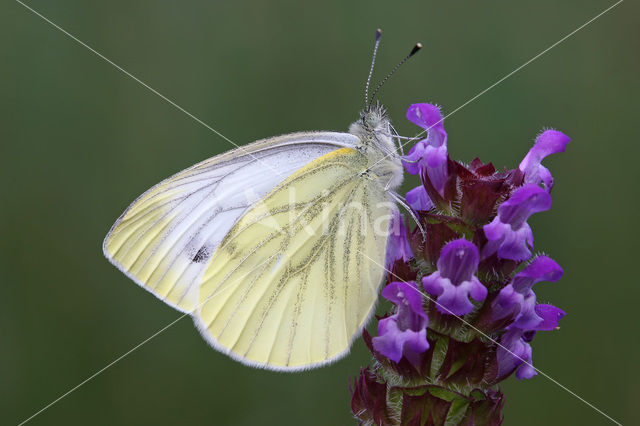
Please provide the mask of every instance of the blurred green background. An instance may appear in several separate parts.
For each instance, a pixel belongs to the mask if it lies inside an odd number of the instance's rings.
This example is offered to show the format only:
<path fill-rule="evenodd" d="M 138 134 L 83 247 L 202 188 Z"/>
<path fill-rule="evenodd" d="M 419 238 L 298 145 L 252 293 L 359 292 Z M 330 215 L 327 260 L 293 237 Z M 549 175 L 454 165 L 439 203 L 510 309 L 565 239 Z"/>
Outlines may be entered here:
<path fill-rule="evenodd" d="M 0 139 L 1 143 L 0 192 L 0 424 L 17 424 L 178 317 L 177 313 L 128 280 L 102 257 L 101 241 L 113 222 L 135 197 L 160 180 L 189 165 L 231 148 L 229 144 L 14 1 L 0 5 Z M 346 130 L 361 108 L 374 31 L 379 26 L 384 32 L 375 79 L 381 78 L 419 40 L 425 47 L 384 89 L 380 95 L 401 134 L 412 135 L 418 130 L 403 118 L 410 102 L 437 102 L 448 113 L 613 3 L 603 0 L 514 2 L 510 1 L 322 1 L 113 1 L 106 2 L 29 0 L 30 6 L 239 144 L 290 131 L 312 129 Z M 565 269 L 565 277 L 557 284 L 541 284 L 538 298 L 567 310 L 560 332 L 539 334 L 534 343 L 534 365 L 623 424 L 637 420 L 638 300 L 639 133 L 638 129 L 639 57 L 638 7 L 628 0 L 446 120 L 451 157 L 467 161 L 476 156 L 500 166 L 515 167 L 544 125 L 559 128 L 574 139 L 566 153 L 546 160 L 556 179 L 553 210 L 532 218 L 537 248 L 551 254 Z M 32 420 L 31 424 L 133 425 L 206 424 L 219 425 L 352 424 L 347 383 L 371 358 L 359 339 L 350 356 L 329 367 L 295 375 L 249 369 L 210 349 L 186 317 Z M 511 378 L 506 384 L 505 425 L 609 424 L 605 418 L 541 375 L 523 383 Z"/>

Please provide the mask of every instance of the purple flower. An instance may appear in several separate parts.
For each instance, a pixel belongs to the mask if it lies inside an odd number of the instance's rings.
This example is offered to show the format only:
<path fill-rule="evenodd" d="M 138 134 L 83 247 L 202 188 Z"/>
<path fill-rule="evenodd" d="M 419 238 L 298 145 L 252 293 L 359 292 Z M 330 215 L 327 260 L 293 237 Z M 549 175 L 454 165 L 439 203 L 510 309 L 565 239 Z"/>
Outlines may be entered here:
<path fill-rule="evenodd" d="M 405 229 L 404 218 L 397 209 L 394 209 L 390 223 L 389 234 L 389 239 L 387 245 L 386 261 L 387 269 L 392 269 L 394 262 L 401 259 L 406 262 L 412 258 L 413 254 L 408 241 L 406 227 Z"/>
<path fill-rule="evenodd" d="M 542 322 L 537 325 L 535 329 L 539 331 L 550 331 L 556 329 L 561 318 L 567 314 L 562 310 L 552 305 L 546 304 L 539 304 L 535 306 L 535 311 L 538 316 L 542 318 Z"/>
<path fill-rule="evenodd" d="M 533 262 L 520 272 L 515 275 L 511 282 L 500 291 L 497 297 L 492 304 L 492 314 L 494 319 L 500 319 L 508 316 L 515 312 L 517 312 L 512 326 L 525 330 L 535 330 L 543 321 L 543 317 L 536 313 L 536 296 L 532 289 L 533 285 L 541 281 L 557 282 L 561 277 L 563 272 L 561 267 L 552 259 L 546 256 L 538 256 Z"/>
<path fill-rule="evenodd" d="M 534 329 L 525 330 L 511 325 L 502 337 L 497 351 L 498 373 L 498 377 L 505 377 L 516 370 L 516 376 L 519 380 L 531 378 L 537 374 L 532 365 L 532 349 L 530 343 L 536 332 L 542 330 L 552 330 L 556 328 L 560 319 L 565 315 L 564 311 L 551 305 L 545 305 L 541 304 L 535 306 L 535 314 L 543 319 Z"/>
<path fill-rule="evenodd" d="M 422 184 L 406 193 L 406 200 L 409 205 L 416 211 L 426 211 L 430 210 L 434 206 L 426 191 L 426 190 Z"/>
<path fill-rule="evenodd" d="M 416 143 L 411 149 L 403 162 L 405 168 L 409 173 L 414 175 L 418 174 L 422 175 L 426 173 L 431 181 L 434 188 L 442 195 L 444 195 L 444 188 L 448 175 L 447 133 L 444 129 L 443 118 L 438 107 L 434 105 L 425 103 L 411 105 L 407 112 L 407 119 L 417 125 L 425 129 L 427 133 L 427 138 Z"/>
<path fill-rule="evenodd" d="M 524 184 L 531 183 L 538 185 L 543 182 L 546 189 L 549 190 L 553 187 L 553 178 L 549 170 L 545 167 L 541 165 L 541 161 L 548 155 L 565 151 L 566 146 L 569 142 L 570 138 L 560 131 L 554 130 L 546 130 L 538 136 L 534 145 L 527 154 L 518 167 L 519 171 L 524 175 Z"/>
<path fill-rule="evenodd" d="M 397 313 L 389 317 L 380 320 L 378 324 L 378 336 L 372 339 L 374 349 L 396 363 L 400 361 L 403 355 L 408 360 L 415 365 L 419 360 L 418 355 L 428 350 L 429 346 L 426 328 L 428 324 L 428 318 L 422 307 L 422 297 L 414 282 L 391 282 L 383 289 L 382 294 L 385 298 L 397 305 Z"/>
<path fill-rule="evenodd" d="M 437 265 L 438 270 L 430 275 L 423 278 L 422 281 L 426 291 L 433 296 L 437 296 L 436 307 L 442 313 L 447 314 L 464 315 L 472 311 L 474 306 L 469 300 L 469 295 L 478 302 L 484 300 L 487 294 L 487 289 L 475 276 L 479 261 L 479 252 L 475 245 L 464 239 L 459 239 L 447 243 L 442 249 Z"/>
<path fill-rule="evenodd" d="M 521 261 L 530 257 L 531 253 L 529 247 L 533 247 L 533 235 L 530 227 L 526 221 L 532 214 L 548 210 L 552 204 L 551 196 L 542 188 L 534 184 L 528 184 L 519 188 L 504 202 L 498 207 L 498 214 L 492 222 L 484 226 L 485 235 L 488 241 L 483 250 L 483 259 L 497 252 L 499 258 Z"/>
<path fill-rule="evenodd" d="M 501 377 L 511 374 L 517 367 L 516 376 L 520 381 L 525 378 L 529 379 L 537 374 L 535 370 L 532 366 L 532 349 L 530 345 L 524 338 L 524 333 L 521 329 L 514 328 L 506 332 L 502 337 L 500 341 L 500 345 L 497 350 L 498 374 Z"/>

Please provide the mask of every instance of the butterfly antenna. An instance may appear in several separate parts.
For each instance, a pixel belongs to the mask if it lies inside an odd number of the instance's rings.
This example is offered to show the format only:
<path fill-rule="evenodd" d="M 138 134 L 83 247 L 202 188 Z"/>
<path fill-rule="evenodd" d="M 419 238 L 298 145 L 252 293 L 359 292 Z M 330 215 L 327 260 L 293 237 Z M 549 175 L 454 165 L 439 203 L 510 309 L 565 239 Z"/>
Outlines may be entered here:
<path fill-rule="evenodd" d="M 382 29 L 376 29 L 375 42 L 372 57 L 371 64 L 365 88 L 365 106 L 367 110 L 369 106 L 368 97 L 369 89 L 374 67 L 378 49 L 382 33 Z"/>
<path fill-rule="evenodd" d="M 394 67 L 391 71 L 378 85 L 374 91 L 370 99 L 366 105 L 371 105 L 376 95 L 380 89 L 398 69 L 413 56 L 422 48 L 422 43 L 417 43 L 412 49 L 410 53 Z"/>

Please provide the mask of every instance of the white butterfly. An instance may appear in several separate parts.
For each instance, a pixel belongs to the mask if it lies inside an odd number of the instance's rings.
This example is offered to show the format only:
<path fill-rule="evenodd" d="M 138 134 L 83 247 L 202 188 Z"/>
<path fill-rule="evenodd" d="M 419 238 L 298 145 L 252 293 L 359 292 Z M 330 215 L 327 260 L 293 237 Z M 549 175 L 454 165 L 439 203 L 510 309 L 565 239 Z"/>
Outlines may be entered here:
<path fill-rule="evenodd" d="M 215 348 L 248 365 L 276 370 L 292 371 L 319 366 L 343 357 L 372 314 L 383 277 L 390 219 L 395 207 L 393 191 L 402 183 L 403 170 L 394 140 L 394 132 L 383 108 L 369 103 L 348 132 L 301 132 L 258 141 L 201 162 L 161 182 L 136 199 L 117 220 L 104 240 L 104 255 L 132 280 L 178 310 L 190 313 L 203 337 Z"/>

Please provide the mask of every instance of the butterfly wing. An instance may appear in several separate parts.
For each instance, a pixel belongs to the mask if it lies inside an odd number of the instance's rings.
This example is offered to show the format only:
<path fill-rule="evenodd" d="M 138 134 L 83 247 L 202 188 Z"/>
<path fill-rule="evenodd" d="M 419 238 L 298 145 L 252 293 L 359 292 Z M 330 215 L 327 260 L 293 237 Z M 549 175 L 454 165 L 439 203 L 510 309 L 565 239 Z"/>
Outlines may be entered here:
<path fill-rule="evenodd" d="M 354 146 L 358 143 L 358 138 L 350 134 L 331 132 L 305 132 L 286 135 L 256 142 L 201 162 L 169 178 L 150 189 L 133 202 L 115 223 L 104 240 L 103 248 L 106 258 L 137 283 L 170 305 L 184 312 L 191 312 L 197 305 L 197 291 L 203 271 L 217 246 L 248 207 L 261 198 L 296 171 L 314 159 L 337 149 Z"/>
<path fill-rule="evenodd" d="M 371 315 L 384 274 L 385 253 L 392 206 L 379 180 L 365 178 L 360 175 L 367 167 L 367 158 L 355 149 L 344 148 L 318 158 L 292 175 L 243 215 L 226 236 L 210 260 L 199 290 L 199 304 L 195 322 L 202 334 L 214 347 L 247 364 L 277 370 L 298 370 L 321 365 L 343 356 Z"/>

